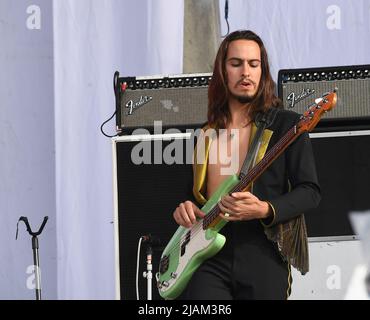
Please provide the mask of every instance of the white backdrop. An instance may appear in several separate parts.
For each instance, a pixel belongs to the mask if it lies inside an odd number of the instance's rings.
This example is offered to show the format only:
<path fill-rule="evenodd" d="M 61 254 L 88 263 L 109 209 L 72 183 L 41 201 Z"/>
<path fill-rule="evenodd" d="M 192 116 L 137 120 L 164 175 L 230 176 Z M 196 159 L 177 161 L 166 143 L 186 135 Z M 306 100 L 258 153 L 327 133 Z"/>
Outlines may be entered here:
<path fill-rule="evenodd" d="M 277 80 L 277 74 L 280 69 L 336 66 L 370 64 L 370 46 L 369 42 L 370 24 L 370 0 L 307 0 L 303 1 L 289 0 L 229 0 L 229 22 L 231 31 L 239 29 L 251 29 L 261 36 L 267 48 L 273 77 Z M 224 18 L 224 6 L 225 0 L 220 0 L 220 6 L 222 34 L 226 33 L 226 24 Z"/>
<path fill-rule="evenodd" d="M 114 261 L 113 230 L 112 165 L 110 140 L 101 135 L 99 129 L 100 124 L 111 115 L 115 107 L 113 91 L 113 75 L 115 70 L 119 70 L 122 75 L 143 75 L 169 73 L 181 73 L 182 68 L 183 16 L 183 0 L 163 0 L 157 1 L 144 0 L 138 1 L 58 0 L 54 2 L 55 102 L 56 168 L 57 220 L 58 284 L 58 298 L 82 298 L 105 299 L 114 298 Z M 114 120 L 106 127 L 107 131 L 113 132 Z"/>
<path fill-rule="evenodd" d="M 50 217 L 39 239 L 43 295 L 51 299 L 56 299 L 56 240 L 55 217 L 55 183 L 54 126 L 53 51 L 52 4 L 49 0 L 28 1 L 24 0 L 0 0 L 0 244 L 0 299 L 35 299 L 34 278 L 32 271 L 33 260 L 31 238 L 22 222 L 19 226 L 18 240 L 14 241 L 17 222 L 20 216 L 27 216 L 33 230 L 37 231 L 45 215 Z M 43 10 L 38 16 L 31 5 L 36 5 Z M 42 21 L 39 27 L 38 21 Z"/>
<path fill-rule="evenodd" d="M 99 127 L 114 111 L 113 78 L 114 71 L 119 70 L 122 76 L 173 73 L 181 73 L 183 42 L 183 0 L 177 0 L 144 0 L 135 1 L 123 0 L 54 0 L 0 0 L 0 218 L 0 238 L 2 245 L 0 249 L 0 299 L 35 299 L 34 277 L 28 268 L 33 265 L 31 239 L 21 223 L 18 242 L 14 240 L 17 220 L 21 216 L 28 216 L 33 229 L 37 228 L 46 214 L 50 218 L 39 240 L 43 299 L 114 299 L 114 282 L 113 211 L 111 141 L 100 134 Z M 105 127 L 109 133 L 114 134 L 115 120 Z"/>

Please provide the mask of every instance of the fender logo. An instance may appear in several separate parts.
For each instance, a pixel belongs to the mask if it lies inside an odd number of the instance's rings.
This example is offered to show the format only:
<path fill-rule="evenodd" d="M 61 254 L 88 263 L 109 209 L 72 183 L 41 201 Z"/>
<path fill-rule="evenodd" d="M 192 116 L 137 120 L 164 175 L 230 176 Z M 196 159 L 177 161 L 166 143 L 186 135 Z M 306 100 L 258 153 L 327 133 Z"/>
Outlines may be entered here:
<path fill-rule="evenodd" d="M 315 90 L 313 89 L 305 88 L 307 89 L 302 89 L 302 91 L 301 93 L 297 95 L 293 92 L 292 92 L 288 95 L 286 99 L 288 103 L 288 108 L 292 109 L 293 108 L 295 107 L 296 103 L 315 93 Z"/>
<path fill-rule="evenodd" d="M 132 101 L 134 100 L 130 100 L 126 103 L 125 107 L 129 109 L 126 113 L 126 115 L 132 115 L 134 111 L 141 107 L 153 99 L 151 96 L 140 96 L 140 99 L 136 102 Z"/>

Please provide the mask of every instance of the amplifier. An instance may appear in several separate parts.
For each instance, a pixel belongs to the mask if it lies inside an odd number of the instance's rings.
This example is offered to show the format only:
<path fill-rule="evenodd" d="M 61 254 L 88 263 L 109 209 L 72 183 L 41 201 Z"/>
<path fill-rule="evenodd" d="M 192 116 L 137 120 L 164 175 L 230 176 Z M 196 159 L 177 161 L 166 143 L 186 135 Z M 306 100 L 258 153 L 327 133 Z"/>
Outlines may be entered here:
<path fill-rule="evenodd" d="M 153 247 L 152 264 L 153 279 L 158 270 L 161 253 L 178 226 L 173 218 L 172 213 L 179 203 L 193 198 L 192 197 L 193 175 L 191 162 L 193 149 L 189 147 L 192 143 L 191 134 L 183 133 L 176 134 L 142 135 L 127 135 L 114 138 L 112 142 L 114 177 L 114 202 L 115 216 L 114 220 L 116 263 L 116 284 L 121 300 L 136 300 L 136 270 L 139 266 L 139 276 L 138 285 L 141 299 L 147 299 L 147 283 L 142 274 L 147 269 L 145 243 L 142 248 L 138 267 L 136 258 L 138 246 L 138 241 L 141 236 L 151 234 L 160 239 L 160 247 Z M 172 162 L 167 160 L 175 159 L 175 155 L 166 154 L 166 150 L 176 145 L 176 161 Z M 153 300 L 161 299 L 155 285 L 153 291 Z M 139 154 L 139 150 L 149 150 L 149 159 Z M 154 154 L 161 155 L 160 159 L 155 159 Z"/>
<path fill-rule="evenodd" d="M 208 97 L 208 85 L 211 78 L 211 73 L 164 76 L 136 77 L 119 77 L 119 73 L 116 71 L 114 81 L 116 100 L 116 123 L 118 134 L 127 134 L 138 128 L 145 128 L 149 130 L 154 129 L 154 121 L 160 121 L 163 128 L 175 128 L 181 130 L 189 128 L 199 127 L 207 121 Z"/>
<path fill-rule="evenodd" d="M 313 103 L 315 98 L 319 97 L 325 93 L 333 90 L 335 87 L 338 88 L 338 99 L 337 106 L 323 117 L 318 126 L 323 123 L 328 122 L 343 122 L 349 121 L 353 124 L 360 123 L 365 124 L 370 118 L 370 65 L 359 65 L 357 66 L 327 67 L 323 68 L 295 69 L 288 69 L 280 70 L 278 74 L 278 93 L 283 102 L 284 108 L 296 111 L 298 113 L 302 113 Z"/>

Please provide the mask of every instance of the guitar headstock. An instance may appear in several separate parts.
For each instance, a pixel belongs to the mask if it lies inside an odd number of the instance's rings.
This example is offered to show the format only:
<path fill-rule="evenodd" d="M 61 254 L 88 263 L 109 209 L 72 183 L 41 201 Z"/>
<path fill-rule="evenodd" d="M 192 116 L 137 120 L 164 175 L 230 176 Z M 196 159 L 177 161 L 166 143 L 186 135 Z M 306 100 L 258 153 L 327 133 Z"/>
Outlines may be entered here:
<path fill-rule="evenodd" d="M 301 118 L 301 119 L 297 125 L 297 130 L 301 132 L 306 131 L 308 132 L 313 130 L 313 129 L 317 124 L 320 120 L 323 114 L 331 110 L 336 106 L 337 100 L 337 93 L 336 95 L 337 88 L 334 91 L 323 95 L 319 100 L 319 102 L 315 103 L 308 108 L 304 113 Z"/>

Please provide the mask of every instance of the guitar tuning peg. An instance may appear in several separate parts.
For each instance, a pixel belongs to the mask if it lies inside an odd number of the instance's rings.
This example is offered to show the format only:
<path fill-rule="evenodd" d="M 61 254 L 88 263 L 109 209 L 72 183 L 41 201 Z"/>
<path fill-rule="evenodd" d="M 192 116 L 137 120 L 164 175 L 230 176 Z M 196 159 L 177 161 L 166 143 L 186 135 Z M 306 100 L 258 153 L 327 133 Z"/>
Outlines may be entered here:
<path fill-rule="evenodd" d="M 308 110 L 312 108 L 312 107 L 316 107 L 317 103 L 316 105 L 316 99 L 314 104 L 313 102 L 311 105 L 307 106 L 306 110 Z"/>
<path fill-rule="evenodd" d="M 334 92 L 335 93 L 339 91 L 338 87 L 335 87 L 332 92 L 327 92 L 322 95 L 322 99 L 323 98 L 329 95 Z"/>
<path fill-rule="evenodd" d="M 323 101 L 324 95 L 323 97 L 315 99 L 315 102 L 318 106 L 319 103 Z"/>
<path fill-rule="evenodd" d="M 323 98 L 329 95 L 330 93 L 331 95 L 331 92 L 327 92 L 323 94 L 322 97 Z"/>

